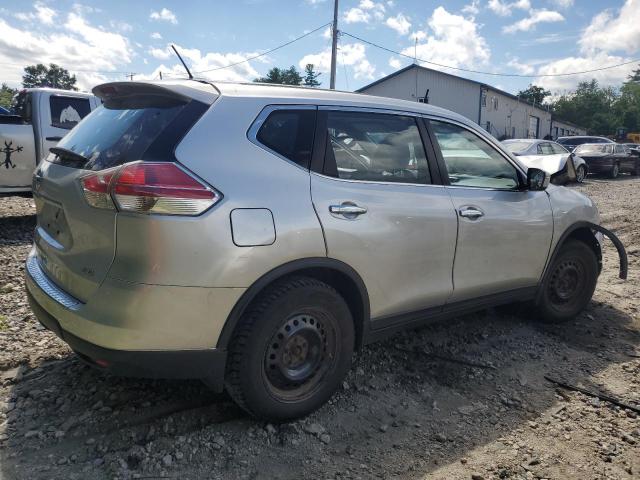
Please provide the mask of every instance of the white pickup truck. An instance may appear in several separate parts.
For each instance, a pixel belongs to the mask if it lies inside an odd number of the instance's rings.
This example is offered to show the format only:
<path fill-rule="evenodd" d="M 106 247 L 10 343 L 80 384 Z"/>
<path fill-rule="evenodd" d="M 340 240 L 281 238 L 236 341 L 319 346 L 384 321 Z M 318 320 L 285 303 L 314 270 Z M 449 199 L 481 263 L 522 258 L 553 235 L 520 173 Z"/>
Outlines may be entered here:
<path fill-rule="evenodd" d="M 37 166 L 49 153 L 49 149 L 57 144 L 68 131 L 100 104 L 100 99 L 88 93 L 44 88 L 34 88 L 20 91 L 14 98 L 10 115 L 0 115 L 0 194 L 31 191 L 32 174 Z"/>

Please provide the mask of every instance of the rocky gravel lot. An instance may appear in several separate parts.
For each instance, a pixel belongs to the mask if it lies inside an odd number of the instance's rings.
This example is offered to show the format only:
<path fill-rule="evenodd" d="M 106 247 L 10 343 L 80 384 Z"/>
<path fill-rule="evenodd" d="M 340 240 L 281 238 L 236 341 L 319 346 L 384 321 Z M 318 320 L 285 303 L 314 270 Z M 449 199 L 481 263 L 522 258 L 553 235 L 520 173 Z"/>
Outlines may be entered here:
<path fill-rule="evenodd" d="M 630 405 L 640 406 L 640 221 L 640 180 L 627 177 L 614 181 L 591 179 L 579 188 L 597 201 L 604 225 L 617 232 L 629 250 L 630 274 L 627 282 L 617 279 L 617 255 L 610 243 L 605 246 L 605 266 L 592 304 L 577 320 L 560 326 L 540 325 L 532 314 L 507 308 L 487 311 L 402 334 L 363 350 L 339 393 L 328 404 L 307 419 L 284 425 L 265 424 L 246 417 L 225 395 L 214 395 L 198 382 L 158 381 L 116 378 L 84 366 L 57 337 L 41 328 L 29 310 L 23 285 L 23 261 L 29 250 L 35 223 L 32 199 L 16 197 L 0 198 L 0 479 L 91 479 L 168 478 L 193 479 L 279 478 L 526 479 L 640 479 L 640 414 L 596 398 L 562 389 L 544 379 L 546 375 L 618 398 Z"/>

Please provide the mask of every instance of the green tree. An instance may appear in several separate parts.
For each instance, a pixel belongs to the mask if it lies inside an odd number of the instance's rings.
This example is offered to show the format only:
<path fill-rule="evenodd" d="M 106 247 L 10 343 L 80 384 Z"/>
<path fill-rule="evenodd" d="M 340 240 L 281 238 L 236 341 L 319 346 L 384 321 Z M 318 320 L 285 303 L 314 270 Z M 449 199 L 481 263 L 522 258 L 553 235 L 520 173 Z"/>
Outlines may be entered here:
<path fill-rule="evenodd" d="M 17 92 L 17 90 L 10 87 L 5 83 L 2 83 L 0 90 L 0 106 L 7 108 L 11 107 L 12 98 Z"/>
<path fill-rule="evenodd" d="M 317 79 L 321 74 L 314 71 L 314 64 L 307 64 L 305 67 L 304 85 L 310 87 L 317 87 L 322 84 Z"/>
<path fill-rule="evenodd" d="M 631 82 L 640 83 L 640 67 L 631 72 L 633 73 L 629 75 L 627 84 L 629 82 Z"/>
<path fill-rule="evenodd" d="M 542 105 L 546 97 L 551 95 L 551 91 L 546 90 L 542 87 L 530 84 L 527 89 L 518 92 L 517 96 L 527 101 L 536 105 Z"/>
<path fill-rule="evenodd" d="M 618 126 L 619 120 L 615 107 L 619 99 L 618 92 L 612 87 L 600 87 L 596 79 L 586 82 L 580 82 L 574 94 L 561 96 L 552 106 L 555 115 L 569 121 L 586 127 L 590 134 L 607 135 L 614 134 Z"/>
<path fill-rule="evenodd" d="M 287 85 L 301 85 L 303 78 L 294 66 L 287 69 L 281 69 L 277 67 L 274 67 L 268 71 L 266 76 L 255 79 L 254 81 L 260 83 L 284 84 Z"/>
<path fill-rule="evenodd" d="M 69 90 L 77 90 L 76 83 L 76 79 L 75 75 L 71 75 L 67 70 L 55 64 L 51 63 L 48 67 L 43 64 L 32 65 L 24 68 L 25 73 L 23 76 L 23 85 L 25 88 L 40 87 L 48 87 Z"/>

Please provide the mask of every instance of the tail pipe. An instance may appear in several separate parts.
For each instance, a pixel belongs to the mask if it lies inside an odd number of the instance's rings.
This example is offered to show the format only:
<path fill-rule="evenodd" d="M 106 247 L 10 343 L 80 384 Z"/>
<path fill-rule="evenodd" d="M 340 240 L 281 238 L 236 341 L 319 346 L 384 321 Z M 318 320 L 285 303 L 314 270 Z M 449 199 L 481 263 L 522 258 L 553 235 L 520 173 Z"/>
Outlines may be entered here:
<path fill-rule="evenodd" d="M 601 233 L 605 236 L 611 240 L 617 250 L 620 259 L 619 276 L 620 279 L 627 279 L 628 271 L 628 259 L 626 251 L 622 243 L 614 233 L 600 225 L 594 224 L 590 224 L 589 227 L 593 230 Z"/>

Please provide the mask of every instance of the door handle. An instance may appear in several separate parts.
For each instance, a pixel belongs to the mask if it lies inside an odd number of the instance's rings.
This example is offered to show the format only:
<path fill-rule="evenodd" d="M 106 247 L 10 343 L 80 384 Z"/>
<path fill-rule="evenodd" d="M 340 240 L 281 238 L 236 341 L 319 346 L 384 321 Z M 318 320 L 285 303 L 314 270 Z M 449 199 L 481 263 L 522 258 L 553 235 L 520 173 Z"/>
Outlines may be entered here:
<path fill-rule="evenodd" d="M 484 214 L 480 209 L 473 207 L 461 207 L 459 210 L 459 215 L 462 217 L 468 218 L 474 220 L 483 216 L 484 216 Z"/>
<path fill-rule="evenodd" d="M 349 216 L 356 216 L 361 215 L 367 213 L 367 209 L 354 204 L 344 203 L 340 205 L 333 205 L 329 206 L 330 213 L 335 214 Z"/>
<path fill-rule="evenodd" d="M 49 137 L 45 137 L 45 140 L 50 141 L 59 141 L 63 138 L 60 136 L 51 136 Z"/>

